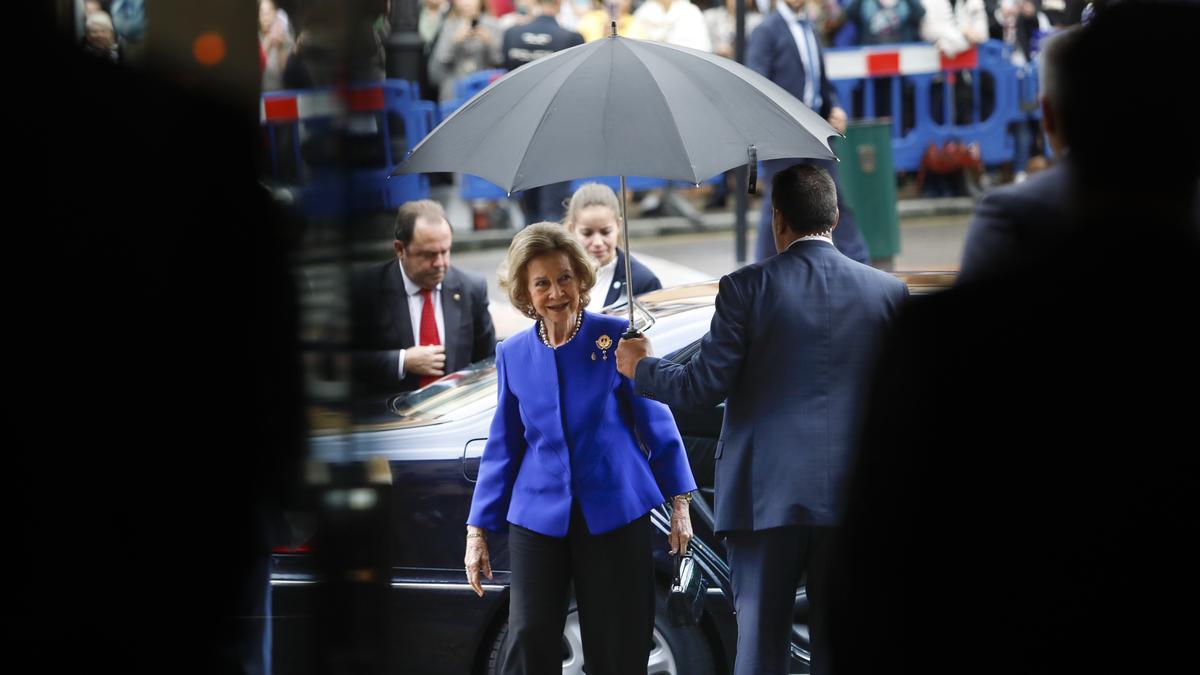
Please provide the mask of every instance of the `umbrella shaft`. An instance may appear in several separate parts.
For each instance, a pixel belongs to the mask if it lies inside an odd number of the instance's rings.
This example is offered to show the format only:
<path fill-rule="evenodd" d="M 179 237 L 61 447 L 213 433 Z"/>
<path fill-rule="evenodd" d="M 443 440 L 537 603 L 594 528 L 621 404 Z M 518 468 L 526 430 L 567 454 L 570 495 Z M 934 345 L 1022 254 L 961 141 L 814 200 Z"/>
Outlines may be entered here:
<path fill-rule="evenodd" d="M 629 323 L 628 333 L 635 332 L 634 305 L 631 266 L 631 251 L 629 245 L 629 233 L 630 225 L 627 214 L 626 199 L 626 178 L 623 174 L 620 178 L 623 241 L 625 254 L 625 286 L 628 299 Z"/>

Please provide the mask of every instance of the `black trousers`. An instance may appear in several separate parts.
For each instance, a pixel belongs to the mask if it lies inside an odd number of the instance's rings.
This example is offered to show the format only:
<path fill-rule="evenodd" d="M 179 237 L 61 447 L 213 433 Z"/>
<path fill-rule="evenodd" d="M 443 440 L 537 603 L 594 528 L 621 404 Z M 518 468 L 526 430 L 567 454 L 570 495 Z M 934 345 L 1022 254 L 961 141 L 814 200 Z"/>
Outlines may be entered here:
<path fill-rule="evenodd" d="M 654 581 L 652 555 L 652 529 L 648 514 L 615 531 L 596 536 L 590 535 L 577 505 L 573 507 L 568 535 L 564 538 L 550 537 L 510 524 L 509 549 L 512 570 L 507 644 L 501 671 L 504 675 L 562 675 L 563 631 L 569 604 L 571 582 L 574 582 L 586 667 L 589 675 L 627 675 L 645 672 L 652 640 L 654 609 Z"/>
<path fill-rule="evenodd" d="M 802 577 L 807 575 L 807 591 L 809 603 L 809 626 L 812 673 L 819 675 L 830 672 L 825 631 L 826 556 L 832 527 L 789 526 L 757 531 L 736 531 L 725 533 L 731 571 L 738 635 L 734 675 L 788 675 L 790 662 L 790 648 L 795 592 Z"/>

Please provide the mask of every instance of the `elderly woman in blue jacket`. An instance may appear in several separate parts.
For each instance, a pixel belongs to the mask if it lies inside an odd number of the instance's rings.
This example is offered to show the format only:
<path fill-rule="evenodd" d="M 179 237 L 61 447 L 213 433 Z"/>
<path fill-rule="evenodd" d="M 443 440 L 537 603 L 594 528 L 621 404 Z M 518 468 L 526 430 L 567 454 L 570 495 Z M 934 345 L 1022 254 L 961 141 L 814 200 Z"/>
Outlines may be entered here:
<path fill-rule="evenodd" d="M 500 672 L 525 675 L 561 673 L 561 642 L 572 581 L 578 606 L 586 666 L 591 675 L 644 673 L 653 631 L 654 583 L 650 510 L 669 499 L 673 503 L 671 553 L 684 552 L 692 535 L 689 511 L 690 494 L 696 488 L 674 419 L 665 405 L 635 395 L 631 382 L 616 371 L 615 347 L 627 324 L 624 320 L 584 311 L 596 276 L 588 255 L 570 233 L 557 224 L 538 223 L 516 234 L 508 252 L 507 292 L 513 305 L 537 322 L 497 346 L 498 403 L 483 456 L 468 520 L 465 562 L 469 583 L 482 596 L 481 575 L 492 578 L 486 532 L 507 529 L 511 574 L 507 659 Z"/>

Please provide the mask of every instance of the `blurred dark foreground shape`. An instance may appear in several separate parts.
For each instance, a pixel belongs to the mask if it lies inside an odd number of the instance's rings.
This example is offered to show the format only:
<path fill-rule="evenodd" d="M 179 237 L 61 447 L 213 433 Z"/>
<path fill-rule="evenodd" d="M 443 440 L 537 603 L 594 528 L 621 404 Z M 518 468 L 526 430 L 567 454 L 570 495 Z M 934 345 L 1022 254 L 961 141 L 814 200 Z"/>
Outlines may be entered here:
<path fill-rule="evenodd" d="M 19 409 L 8 451 L 31 465 L 8 475 L 24 488 L 18 528 L 27 529 L 28 541 L 9 549 L 23 599 L 10 630 L 22 643 L 25 668 L 48 672 L 112 671 L 121 673 L 244 672 L 251 621 L 265 589 L 265 562 L 280 509 L 294 500 L 304 439 L 296 302 L 283 243 L 292 232 L 257 181 L 254 159 L 255 117 L 159 79 L 151 70 L 120 69 L 49 39 L 41 62 L 53 84 L 31 104 L 35 126 L 9 126 L 13 137 L 30 137 L 35 147 L 10 159 L 13 172 L 32 176 L 40 190 L 14 194 L 10 212 L 24 214 L 8 245 L 19 265 L 8 287 L 22 309 L 9 322 L 18 377 L 8 393 Z"/>
<path fill-rule="evenodd" d="M 1197 193 L 1200 177 L 1200 135 L 1188 72 L 1167 64 L 1190 63 L 1200 8 L 1194 3 L 1120 3 L 1100 11 L 1067 57 L 1063 120 L 1078 181 L 1070 198 L 1078 215 L 1076 235 L 1007 274 L 911 302 L 897 321 L 876 376 L 832 569 L 836 579 L 831 618 L 835 669 L 840 673 L 980 673 L 1169 672 L 1192 660 L 1200 579 L 1196 541 L 1200 519 L 1200 459 L 1195 421 L 1200 374 L 1200 329 L 1193 318 L 1200 293 Z"/>

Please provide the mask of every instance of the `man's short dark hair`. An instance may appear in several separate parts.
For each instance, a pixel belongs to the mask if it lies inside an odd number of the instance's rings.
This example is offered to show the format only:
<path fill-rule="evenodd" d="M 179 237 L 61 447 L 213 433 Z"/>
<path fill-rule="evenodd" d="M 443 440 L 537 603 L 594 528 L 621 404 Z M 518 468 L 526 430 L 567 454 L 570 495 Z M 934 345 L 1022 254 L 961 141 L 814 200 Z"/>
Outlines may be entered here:
<path fill-rule="evenodd" d="M 838 215 L 836 185 L 828 172 L 819 167 L 806 164 L 796 164 L 777 173 L 772 182 L 772 206 L 779 211 L 792 231 L 803 236 L 828 231 L 837 224 Z"/>
<path fill-rule="evenodd" d="M 405 203 L 399 208 L 394 231 L 394 238 L 406 247 L 411 243 L 417 219 L 424 218 L 431 221 L 444 220 L 450 225 L 443 208 L 438 202 L 431 200 L 418 200 Z"/>

